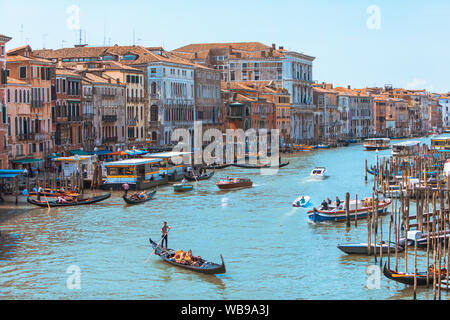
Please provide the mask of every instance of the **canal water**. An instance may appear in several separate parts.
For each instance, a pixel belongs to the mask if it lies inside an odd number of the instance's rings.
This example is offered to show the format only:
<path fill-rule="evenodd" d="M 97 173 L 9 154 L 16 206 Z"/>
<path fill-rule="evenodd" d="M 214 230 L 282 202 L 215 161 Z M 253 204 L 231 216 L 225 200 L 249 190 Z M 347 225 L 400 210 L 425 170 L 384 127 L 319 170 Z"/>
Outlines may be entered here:
<path fill-rule="evenodd" d="M 92 206 L 45 209 L 26 206 L 3 205 L 0 210 L 0 229 L 3 237 L 0 246 L 0 299 L 412 299 L 413 289 L 384 277 L 373 257 L 361 256 L 347 256 L 335 247 L 339 243 L 367 241 L 367 223 L 359 220 L 357 228 L 346 230 L 345 223 L 316 225 L 309 222 L 304 208 L 292 208 L 292 201 L 300 195 L 309 195 L 316 206 L 327 197 L 344 199 L 347 191 L 353 199 L 357 193 L 359 199 L 372 195 L 372 175 L 364 182 L 364 160 L 368 160 L 369 165 L 376 162 L 376 152 L 365 152 L 361 144 L 353 144 L 348 147 L 312 151 L 282 156 L 291 163 L 274 175 L 261 175 L 260 171 L 231 167 L 217 171 L 212 179 L 195 183 L 193 191 L 177 195 L 170 186 L 159 187 L 154 200 L 138 206 L 125 206 L 120 192 L 115 192 L 110 199 Z M 159 240 L 163 220 L 172 226 L 169 236 L 169 248 L 192 249 L 193 254 L 219 263 L 221 253 L 228 268 L 226 274 L 208 277 L 164 264 L 156 254 L 145 264 L 151 252 L 149 237 Z M 226 192 L 219 191 L 214 182 L 225 176 L 249 177 L 254 183 L 253 188 Z M 322 181 L 311 181 L 308 174 L 316 166 L 325 166 L 330 177 Z M 418 299 L 433 299 L 433 289 L 418 289 Z M 80 289 L 70 289 L 74 274 L 74 270 L 80 272 Z M 421 250 L 418 265 L 424 271 L 426 254 Z M 389 217 L 383 220 L 383 231 L 387 240 Z M 408 266 L 413 271 L 413 255 L 409 254 Z M 378 156 L 389 155 L 391 150 L 379 151 Z M 430 139 L 419 139 L 429 144 Z M 400 259 L 402 269 L 404 259 Z"/>

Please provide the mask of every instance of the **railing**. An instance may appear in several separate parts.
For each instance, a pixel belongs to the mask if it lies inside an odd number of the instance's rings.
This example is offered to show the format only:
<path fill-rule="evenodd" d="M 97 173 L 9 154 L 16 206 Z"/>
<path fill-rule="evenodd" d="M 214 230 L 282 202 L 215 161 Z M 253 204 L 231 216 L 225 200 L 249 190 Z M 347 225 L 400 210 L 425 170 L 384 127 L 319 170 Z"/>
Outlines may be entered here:
<path fill-rule="evenodd" d="M 102 117 L 102 121 L 109 122 L 113 122 L 117 121 L 117 115 L 103 115 Z"/>
<path fill-rule="evenodd" d="M 34 140 L 35 136 L 35 134 L 33 133 L 27 133 L 25 134 L 21 134 L 17 135 L 17 137 L 19 141 Z"/>
<path fill-rule="evenodd" d="M 82 121 L 83 119 L 83 117 L 81 116 L 74 116 L 70 115 L 69 117 L 68 115 L 68 121 L 76 122 L 77 121 Z"/>
<path fill-rule="evenodd" d="M 87 114 L 83 114 L 83 118 L 86 119 L 92 119 L 94 118 L 94 114 L 92 113 L 85 113 Z"/>
<path fill-rule="evenodd" d="M 128 126 L 136 126 L 137 124 L 137 119 L 128 119 L 127 122 Z"/>
<path fill-rule="evenodd" d="M 158 127 L 160 125 L 159 121 L 149 121 L 149 126 L 152 127 Z"/>
<path fill-rule="evenodd" d="M 108 143 L 113 142 L 113 143 L 117 142 L 118 138 L 117 136 L 113 137 L 104 137 L 102 140 L 103 143 Z"/>
<path fill-rule="evenodd" d="M 33 108 L 42 107 L 44 103 L 44 101 L 38 100 L 31 100 L 31 107 Z"/>
<path fill-rule="evenodd" d="M 103 94 L 101 95 L 102 99 L 114 99 L 115 97 L 115 95 L 113 94 Z"/>

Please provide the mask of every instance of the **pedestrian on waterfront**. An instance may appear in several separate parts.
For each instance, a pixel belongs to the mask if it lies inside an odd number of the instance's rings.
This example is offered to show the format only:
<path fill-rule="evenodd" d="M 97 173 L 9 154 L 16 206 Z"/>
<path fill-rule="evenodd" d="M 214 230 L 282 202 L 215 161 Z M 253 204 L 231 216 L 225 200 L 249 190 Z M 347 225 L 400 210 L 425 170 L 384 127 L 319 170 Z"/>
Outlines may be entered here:
<path fill-rule="evenodd" d="M 28 171 L 25 167 L 23 170 L 23 176 L 26 177 L 28 176 Z"/>
<path fill-rule="evenodd" d="M 168 226 L 166 221 L 164 221 L 162 228 L 161 226 L 162 241 L 161 246 L 164 247 L 164 242 L 165 244 L 165 248 L 169 247 L 168 246 L 168 232 L 170 228 L 171 230 L 171 226 Z"/>

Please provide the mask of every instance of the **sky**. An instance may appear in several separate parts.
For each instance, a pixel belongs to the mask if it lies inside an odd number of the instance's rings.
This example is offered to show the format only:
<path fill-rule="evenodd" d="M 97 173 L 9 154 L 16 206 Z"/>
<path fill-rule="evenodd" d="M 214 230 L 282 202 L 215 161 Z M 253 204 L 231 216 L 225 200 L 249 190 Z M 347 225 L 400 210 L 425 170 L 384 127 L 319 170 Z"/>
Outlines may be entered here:
<path fill-rule="evenodd" d="M 433 92 L 450 92 L 450 40 L 450 0 L 396 0 L 392 1 L 376 0 L 318 0 L 314 1 L 292 0 L 235 0 L 219 1 L 209 0 L 171 1 L 151 0 L 58 0 L 22 1 L 0 0 L 0 33 L 14 38 L 7 45 L 7 50 L 29 43 L 33 49 L 70 47 L 79 42 L 80 32 L 82 28 L 82 42 L 92 46 L 99 45 L 128 45 L 163 46 L 167 51 L 192 43 L 259 41 L 269 46 L 274 43 L 287 49 L 316 57 L 313 64 L 313 80 L 332 83 L 336 86 L 347 86 L 356 87 L 392 85 L 409 89 L 426 89 Z"/>

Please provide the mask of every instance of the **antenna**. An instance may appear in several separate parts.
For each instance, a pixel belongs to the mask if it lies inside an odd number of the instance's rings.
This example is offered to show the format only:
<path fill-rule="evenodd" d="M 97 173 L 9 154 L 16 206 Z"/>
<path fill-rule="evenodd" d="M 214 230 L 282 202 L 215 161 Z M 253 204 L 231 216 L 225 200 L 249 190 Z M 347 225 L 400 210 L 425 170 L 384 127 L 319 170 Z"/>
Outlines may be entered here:
<path fill-rule="evenodd" d="M 23 46 L 23 36 L 24 28 L 22 23 L 21 26 L 21 30 L 20 28 L 21 38 L 21 43 Z"/>
<path fill-rule="evenodd" d="M 43 43 L 43 49 L 45 49 L 45 39 L 48 35 L 49 34 L 44 34 L 42 35 Z"/>
<path fill-rule="evenodd" d="M 67 41 L 63 40 L 61 42 L 61 47 L 64 48 L 64 43 Z"/>

